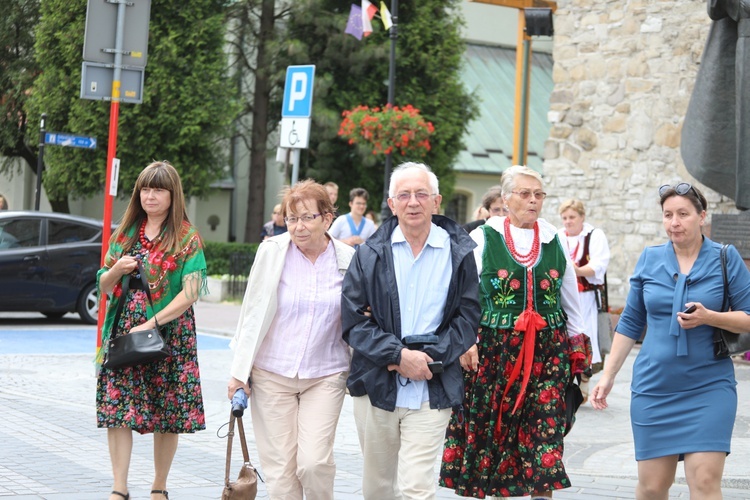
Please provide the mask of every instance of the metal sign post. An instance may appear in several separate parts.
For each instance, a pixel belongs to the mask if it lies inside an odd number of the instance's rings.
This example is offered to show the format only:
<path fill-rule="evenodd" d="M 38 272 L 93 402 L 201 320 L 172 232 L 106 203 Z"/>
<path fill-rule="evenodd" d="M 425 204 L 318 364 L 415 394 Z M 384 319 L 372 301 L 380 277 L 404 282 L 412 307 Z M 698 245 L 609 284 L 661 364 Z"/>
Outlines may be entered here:
<path fill-rule="evenodd" d="M 40 137 L 38 146 L 39 150 L 37 165 L 36 191 L 35 200 L 35 211 L 39 211 L 40 207 L 41 192 L 42 186 L 43 160 L 45 139 L 45 129 L 46 113 L 42 113 L 40 124 Z"/>
<path fill-rule="evenodd" d="M 151 0 L 89 0 L 88 4 L 83 57 L 83 76 L 81 86 L 81 98 L 106 100 L 108 98 L 98 94 L 100 80 L 94 80 L 92 74 L 98 74 L 112 67 L 110 117 L 105 187 L 101 262 L 103 266 L 107 254 L 111 230 L 113 195 L 112 197 L 113 171 L 116 154 L 122 74 L 126 71 L 141 69 L 135 72 L 141 80 L 139 89 L 142 91 L 143 68 L 147 58 L 148 30 Z M 97 350 L 101 349 L 101 333 L 105 317 L 106 295 L 100 295 L 99 302 Z M 126 96 L 131 97 L 130 102 L 140 102 L 142 92 L 135 96 L 134 90 L 126 90 Z M 116 27 L 112 38 L 113 23 Z M 132 88 L 138 88 L 137 82 Z"/>

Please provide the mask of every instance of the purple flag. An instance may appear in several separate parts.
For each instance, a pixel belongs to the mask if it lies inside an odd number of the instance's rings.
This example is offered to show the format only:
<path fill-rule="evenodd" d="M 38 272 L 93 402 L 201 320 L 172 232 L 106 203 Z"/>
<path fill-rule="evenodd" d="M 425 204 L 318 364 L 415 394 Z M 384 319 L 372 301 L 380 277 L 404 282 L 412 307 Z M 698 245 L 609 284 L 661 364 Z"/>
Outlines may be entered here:
<path fill-rule="evenodd" d="M 361 7 L 354 4 L 352 4 L 350 13 L 346 27 L 345 32 L 346 33 L 350 34 L 360 40 L 362 39 L 363 35 L 362 12 Z"/>

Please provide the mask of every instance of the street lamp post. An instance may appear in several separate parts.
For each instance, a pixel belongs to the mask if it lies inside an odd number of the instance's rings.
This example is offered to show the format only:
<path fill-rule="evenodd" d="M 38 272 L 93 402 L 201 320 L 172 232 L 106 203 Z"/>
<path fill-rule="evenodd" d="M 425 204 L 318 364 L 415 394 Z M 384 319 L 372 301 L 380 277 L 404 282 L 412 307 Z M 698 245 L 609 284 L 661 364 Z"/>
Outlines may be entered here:
<path fill-rule="evenodd" d="M 388 92 L 388 104 L 393 106 L 395 97 L 395 80 L 396 48 L 397 34 L 398 12 L 398 0 L 391 0 L 391 9 L 392 25 L 390 29 L 390 50 L 389 69 Z M 381 222 L 385 220 L 392 215 L 387 202 L 390 178 L 392 169 L 392 153 L 388 153 L 385 160 L 383 198 L 381 206 Z"/>

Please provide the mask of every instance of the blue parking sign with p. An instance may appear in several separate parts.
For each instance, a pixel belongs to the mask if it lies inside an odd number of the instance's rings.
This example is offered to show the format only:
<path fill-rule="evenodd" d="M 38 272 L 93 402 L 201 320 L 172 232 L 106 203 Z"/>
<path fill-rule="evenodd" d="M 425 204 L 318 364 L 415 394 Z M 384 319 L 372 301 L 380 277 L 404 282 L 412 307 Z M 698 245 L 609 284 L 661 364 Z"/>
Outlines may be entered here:
<path fill-rule="evenodd" d="M 307 118 L 311 117 L 312 105 L 313 85 L 315 69 L 315 65 L 302 65 L 298 66 L 288 66 L 286 76 L 283 101 L 282 114 L 282 118 Z"/>

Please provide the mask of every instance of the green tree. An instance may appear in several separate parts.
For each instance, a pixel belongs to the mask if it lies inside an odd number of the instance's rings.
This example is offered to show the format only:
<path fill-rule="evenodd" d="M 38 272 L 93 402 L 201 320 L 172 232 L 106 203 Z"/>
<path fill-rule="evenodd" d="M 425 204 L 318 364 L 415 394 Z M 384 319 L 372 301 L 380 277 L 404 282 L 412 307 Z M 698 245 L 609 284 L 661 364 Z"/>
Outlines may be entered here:
<path fill-rule="evenodd" d="M 351 4 L 332 0 L 310 0 L 294 8 L 287 24 L 289 31 L 283 64 L 316 64 L 316 74 L 310 147 L 303 154 L 303 174 L 322 182 L 333 180 L 340 185 L 340 204 L 345 206 L 349 187 L 363 186 L 371 193 L 369 207 L 379 211 L 383 190 L 384 158 L 358 150 L 337 135 L 342 112 L 358 104 L 381 106 L 387 102 L 390 43 L 389 35 L 377 17 L 373 21 L 374 33 L 360 41 L 344 32 Z M 478 112 L 476 98 L 465 89 L 460 80 L 460 72 L 465 46 L 460 36 L 463 21 L 459 11 L 459 0 L 406 0 L 399 2 L 396 64 L 395 105 L 402 106 L 410 104 L 419 109 L 423 117 L 434 124 L 435 132 L 430 138 L 432 149 L 425 158 L 408 158 L 394 157 L 394 165 L 405 160 L 423 161 L 432 167 L 439 179 L 444 200 L 450 199 L 455 181 L 452 166 L 462 147 L 461 139 L 469 122 Z"/>
<path fill-rule="evenodd" d="M 250 173 L 247 180 L 249 197 L 246 210 L 245 242 L 258 242 L 264 220 L 266 173 L 269 156 L 269 138 L 278 123 L 280 111 L 271 107 L 271 95 L 278 91 L 276 75 L 278 68 L 276 61 L 279 48 L 278 40 L 280 31 L 278 24 L 289 12 L 287 7 L 277 8 L 275 0 L 242 0 L 236 2 L 229 11 L 230 34 L 228 38 L 232 53 L 231 66 L 235 86 L 242 103 L 242 112 L 236 121 L 233 141 L 242 140 L 250 153 L 249 165 Z M 234 164 L 239 160 L 234 158 Z"/>
<path fill-rule="evenodd" d="M 152 0 L 151 7 L 148 52 L 142 104 L 120 104 L 117 156 L 121 160 L 120 181 L 122 196 L 126 196 L 140 170 L 151 161 L 165 159 L 173 163 L 181 175 L 187 196 L 200 196 L 207 193 L 211 182 L 226 174 L 227 138 L 231 137 L 231 125 L 237 111 L 235 93 L 227 76 L 224 48 L 226 0 Z M 36 29 L 36 58 L 43 72 L 36 80 L 28 108 L 29 123 L 35 123 L 42 113 L 48 113 L 47 130 L 97 136 L 100 146 L 95 152 L 73 148 L 49 147 L 45 149 L 44 187 L 54 209 L 66 212 L 68 196 L 85 197 L 102 192 L 105 181 L 107 148 L 110 118 L 110 102 L 79 99 L 83 38 L 86 19 L 86 0 L 45 0 L 42 4 L 42 18 Z"/>
<path fill-rule="evenodd" d="M 26 142 L 27 124 L 25 104 L 34 79 L 38 73 L 38 68 L 34 59 L 34 28 L 39 19 L 39 0 L 5 0 L 1 3 L 3 14 L 0 18 L 0 156 L 4 156 L 4 162 L 19 157 L 23 158 L 29 166 L 35 169 L 37 161 L 35 148 L 29 147 Z"/>

